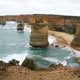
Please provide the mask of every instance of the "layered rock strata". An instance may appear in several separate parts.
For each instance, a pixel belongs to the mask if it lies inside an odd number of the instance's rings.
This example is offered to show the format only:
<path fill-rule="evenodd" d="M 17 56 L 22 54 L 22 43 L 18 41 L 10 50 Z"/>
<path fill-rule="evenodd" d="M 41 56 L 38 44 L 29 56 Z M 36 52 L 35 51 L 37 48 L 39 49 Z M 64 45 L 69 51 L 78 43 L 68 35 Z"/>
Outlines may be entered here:
<path fill-rule="evenodd" d="M 0 23 L 1 25 L 5 25 L 5 21 L 3 16 L 0 16 Z"/>
<path fill-rule="evenodd" d="M 80 50 L 80 23 L 77 23 L 77 26 L 75 38 L 73 40 L 71 44 L 71 46 L 79 50 Z"/>
<path fill-rule="evenodd" d="M 30 45 L 34 47 L 44 47 L 48 46 L 49 42 L 48 44 L 48 26 L 47 22 L 46 22 L 41 19 L 37 20 L 35 20 L 35 22 L 31 24 L 31 30 L 30 41 Z"/>

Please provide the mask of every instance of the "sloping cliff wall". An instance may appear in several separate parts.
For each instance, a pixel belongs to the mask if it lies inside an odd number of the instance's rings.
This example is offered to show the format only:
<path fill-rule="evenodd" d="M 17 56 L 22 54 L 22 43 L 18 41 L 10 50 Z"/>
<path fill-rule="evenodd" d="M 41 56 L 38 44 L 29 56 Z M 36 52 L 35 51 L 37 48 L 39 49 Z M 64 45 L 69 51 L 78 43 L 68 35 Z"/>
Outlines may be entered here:
<path fill-rule="evenodd" d="M 48 22 L 48 29 L 50 30 L 54 30 L 58 31 L 65 32 L 73 34 L 76 32 L 76 28 L 77 22 L 80 22 L 80 17 L 72 16 L 64 16 L 56 15 L 52 15 L 38 14 L 35 14 L 31 15 L 19 15 L 13 16 L 15 15 L 11 16 L 4 16 L 5 21 L 10 20 L 8 21 L 13 21 L 22 22 L 20 23 L 24 22 L 29 24 L 29 25 L 36 19 L 43 19 Z"/>
<path fill-rule="evenodd" d="M 77 23 L 77 26 L 75 38 L 73 40 L 71 44 L 72 47 L 78 50 L 80 50 L 80 23 Z"/>

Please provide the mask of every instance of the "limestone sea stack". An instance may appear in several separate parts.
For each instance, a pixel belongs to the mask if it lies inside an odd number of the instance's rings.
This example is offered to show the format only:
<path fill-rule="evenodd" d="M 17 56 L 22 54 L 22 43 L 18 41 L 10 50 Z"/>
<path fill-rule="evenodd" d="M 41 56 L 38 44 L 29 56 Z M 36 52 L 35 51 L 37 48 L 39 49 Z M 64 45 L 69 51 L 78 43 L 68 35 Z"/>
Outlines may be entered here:
<path fill-rule="evenodd" d="M 80 50 L 80 23 L 77 23 L 77 26 L 75 38 L 73 40 L 71 44 L 72 47 L 78 50 Z"/>
<path fill-rule="evenodd" d="M 1 25 L 5 25 L 6 24 L 5 20 L 3 16 L 0 16 L 0 23 Z"/>
<path fill-rule="evenodd" d="M 44 47 L 48 46 L 49 42 L 48 44 L 48 26 L 47 22 L 42 20 L 43 19 L 37 19 L 39 20 L 35 20 L 31 25 L 31 30 L 30 41 L 30 45 L 34 47 Z"/>
<path fill-rule="evenodd" d="M 19 30 L 23 31 L 24 29 L 24 25 L 21 23 L 20 22 L 17 26 L 17 30 Z"/>

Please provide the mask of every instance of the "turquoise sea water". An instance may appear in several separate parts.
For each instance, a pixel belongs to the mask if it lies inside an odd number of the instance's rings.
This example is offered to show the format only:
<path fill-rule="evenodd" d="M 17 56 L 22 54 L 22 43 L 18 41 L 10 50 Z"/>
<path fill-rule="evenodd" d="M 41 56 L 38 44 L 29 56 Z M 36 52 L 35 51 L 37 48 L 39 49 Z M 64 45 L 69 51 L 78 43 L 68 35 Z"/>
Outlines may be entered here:
<path fill-rule="evenodd" d="M 28 28 L 24 28 L 26 29 L 22 32 L 16 30 L 17 24 L 16 22 L 6 22 L 6 25 L 4 26 L 0 25 L 0 60 L 2 60 L 6 62 L 7 62 L 12 59 L 16 59 L 20 61 L 20 65 L 25 58 L 26 57 L 27 57 L 31 58 L 35 60 L 38 66 L 43 67 L 47 67 L 51 64 L 55 63 L 56 64 L 62 63 L 65 67 L 65 65 L 76 67 L 80 66 L 75 60 L 75 59 L 71 57 L 72 52 L 66 49 L 60 48 L 56 48 L 53 46 L 49 45 L 48 47 L 44 48 L 34 48 L 29 45 L 30 35 L 30 30 Z"/>

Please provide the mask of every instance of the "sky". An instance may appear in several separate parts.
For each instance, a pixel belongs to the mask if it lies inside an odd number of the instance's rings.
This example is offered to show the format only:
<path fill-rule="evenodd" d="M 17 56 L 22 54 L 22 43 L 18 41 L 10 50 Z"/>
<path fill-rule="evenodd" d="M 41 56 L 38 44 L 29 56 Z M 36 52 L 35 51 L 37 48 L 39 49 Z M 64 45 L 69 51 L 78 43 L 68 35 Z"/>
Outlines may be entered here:
<path fill-rule="evenodd" d="M 0 15 L 11 15 L 26 14 L 51 14 L 64 15 L 79 16 L 80 16 L 80 0 L 0 0 Z"/>

